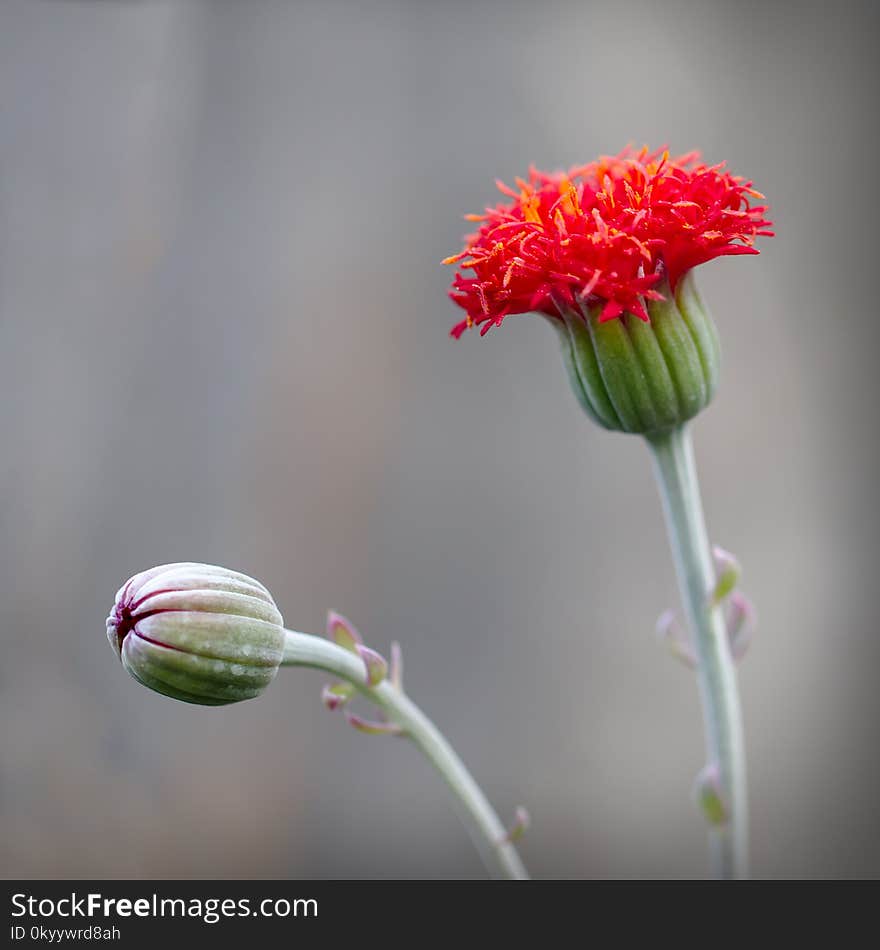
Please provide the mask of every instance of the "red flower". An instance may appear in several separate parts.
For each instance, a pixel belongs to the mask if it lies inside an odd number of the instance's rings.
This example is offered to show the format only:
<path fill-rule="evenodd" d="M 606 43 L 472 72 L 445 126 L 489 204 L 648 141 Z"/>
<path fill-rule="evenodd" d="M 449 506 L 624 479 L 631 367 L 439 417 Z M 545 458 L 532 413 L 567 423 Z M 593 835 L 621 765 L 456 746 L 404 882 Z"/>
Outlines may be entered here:
<path fill-rule="evenodd" d="M 463 251 L 443 262 L 459 266 L 449 294 L 468 316 L 451 330 L 456 339 L 470 326 L 482 325 L 481 334 L 500 324 L 507 315 L 535 311 L 558 317 L 561 307 L 602 303 L 601 321 L 617 318 L 627 311 L 648 322 L 644 299 L 664 299 L 656 286 L 667 278 L 671 291 L 685 272 L 718 256 L 759 253 L 753 246 L 756 236 L 773 236 L 764 205 L 751 205 L 751 200 L 764 198 L 747 182 L 726 172 L 723 164 L 709 167 L 700 162 L 698 152 L 671 159 L 667 152 L 650 152 L 645 148 L 635 154 L 629 150 L 564 173 L 547 174 L 531 168 L 528 181 L 516 179 L 518 192 L 497 181 L 498 189 L 511 200 L 467 219 L 481 222 L 478 232 L 468 237 Z"/>

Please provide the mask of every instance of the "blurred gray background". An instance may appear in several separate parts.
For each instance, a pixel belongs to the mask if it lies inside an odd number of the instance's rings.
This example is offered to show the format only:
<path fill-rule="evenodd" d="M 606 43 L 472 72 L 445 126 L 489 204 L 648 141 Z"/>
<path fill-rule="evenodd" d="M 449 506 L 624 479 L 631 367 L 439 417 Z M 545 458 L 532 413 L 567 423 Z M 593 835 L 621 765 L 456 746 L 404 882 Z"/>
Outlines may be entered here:
<path fill-rule="evenodd" d="M 184 706 L 145 691 L 125 674 L 104 640 L 104 620 L 120 583 L 152 564 L 187 558 L 225 564 L 264 580 L 293 628 L 320 633 L 328 606 L 348 613 L 376 649 L 403 642 L 408 690 L 446 732 L 505 817 L 523 802 L 534 818 L 522 852 L 536 877 L 698 877 L 706 871 L 704 828 L 689 793 L 703 758 L 694 681 L 653 642 L 654 617 L 677 596 L 647 453 L 641 441 L 592 427 L 568 391 L 555 338 L 540 319 L 514 317 L 487 337 L 446 338 L 457 313 L 444 295 L 452 273 L 438 262 L 459 248 L 464 214 L 495 200 L 493 178 L 583 162 L 634 141 L 702 151 L 752 179 L 769 197 L 779 233 L 758 258 L 713 262 L 699 276 L 722 332 L 726 361 L 721 392 L 695 431 L 710 532 L 745 564 L 744 586 L 760 607 L 760 631 L 742 669 L 757 877 L 880 876 L 880 717 L 875 580 L 877 565 L 876 87 L 876 16 L 869 3 L 642 2 L 108 2 L 6 0 L 0 8 L 0 631 L 0 870 L 7 877 L 482 877 L 483 870 L 439 780 L 406 743 L 358 735 L 320 705 L 321 674 L 287 669 L 260 700 L 219 710 Z"/>

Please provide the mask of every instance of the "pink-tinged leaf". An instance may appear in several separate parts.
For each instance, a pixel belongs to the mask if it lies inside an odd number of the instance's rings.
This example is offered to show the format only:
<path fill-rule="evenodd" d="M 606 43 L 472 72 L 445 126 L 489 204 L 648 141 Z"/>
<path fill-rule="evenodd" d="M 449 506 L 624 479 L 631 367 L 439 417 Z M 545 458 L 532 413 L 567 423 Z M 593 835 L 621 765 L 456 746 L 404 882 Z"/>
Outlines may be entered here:
<path fill-rule="evenodd" d="M 717 578 L 715 586 L 710 597 L 711 607 L 718 607 L 734 590 L 741 574 L 741 567 L 734 555 L 716 545 L 713 549 L 713 555 Z"/>
<path fill-rule="evenodd" d="M 530 815 L 524 806 L 518 806 L 515 811 L 514 821 L 506 833 L 501 840 L 501 844 L 508 843 L 513 843 L 522 838 L 531 825 Z"/>
<path fill-rule="evenodd" d="M 732 594 L 728 602 L 725 617 L 729 644 L 732 656 L 737 661 L 741 660 L 750 646 L 756 625 L 756 611 L 750 600 L 744 595 L 737 591 Z"/>
<path fill-rule="evenodd" d="M 401 735 L 403 731 L 399 726 L 394 723 L 367 720 L 345 709 L 345 715 L 348 722 L 352 727 L 363 733 L 371 735 Z"/>
<path fill-rule="evenodd" d="M 345 705 L 351 698 L 355 692 L 354 686 L 347 683 L 338 683 L 334 684 L 328 684 L 323 687 L 321 697 L 324 704 L 329 710 L 333 711 Z"/>
<path fill-rule="evenodd" d="M 401 692 L 403 689 L 403 663 L 401 645 L 396 641 L 392 641 L 390 649 L 391 656 L 390 665 L 389 678 L 393 686 Z"/>
<path fill-rule="evenodd" d="M 364 643 L 355 626 L 343 616 L 332 610 L 328 612 L 326 631 L 327 638 L 344 648 L 352 652 L 357 652 L 357 648 Z"/>
<path fill-rule="evenodd" d="M 370 686 L 375 686 L 382 682 L 385 678 L 388 670 L 388 665 L 386 661 L 380 654 L 368 647 L 358 644 L 356 648 L 356 651 L 363 661 L 365 665 L 367 682 Z"/>
<path fill-rule="evenodd" d="M 658 639 L 672 655 L 690 669 L 695 669 L 697 665 L 695 657 L 691 648 L 687 641 L 687 637 L 683 629 L 679 625 L 673 610 L 666 610 L 659 617 L 655 628 Z"/>
<path fill-rule="evenodd" d="M 717 827 L 722 826 L 728 822 L 728 810 L 725 802 L 719 769 L 715 763 L 710 763 L 698 774 L 695 784 L 695 797 L 709 823 Z"/>

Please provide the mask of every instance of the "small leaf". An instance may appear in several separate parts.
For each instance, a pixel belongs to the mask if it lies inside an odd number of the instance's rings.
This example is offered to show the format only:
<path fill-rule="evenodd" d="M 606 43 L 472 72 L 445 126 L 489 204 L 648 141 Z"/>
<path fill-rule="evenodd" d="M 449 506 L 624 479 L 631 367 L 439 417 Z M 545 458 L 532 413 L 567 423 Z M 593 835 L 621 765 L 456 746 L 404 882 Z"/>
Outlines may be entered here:
<path fill-rule="evenodd" d="M 361 732 L 371 735 L 401 735 L 403 731 L 397 724 L 388 722 L 380 722 L 368 720 L 346 710 L 345 715 L 348 722 L 351 726 Z"/>
<path fill-rule="evenodd" d="M 402 692 L 403 688 L 403 668 L 402 651 L 400 645 L 397 641 L 392 641 L 390 648 L 390 654 L 391 652 L 389 679 L 396 689 Z"/>
<path fill-rule="evenodd" d="M 734 592 L 728 602 L 725 619 L 731 653 L 734 659 L 738 661 L 742 659 L 750 645 L 756 624 L 756 612 L 750 600 L 740 592 Z"/>
<path fill-rule="evenodd" d="M 695 669 L 697 664 L 684 632 L 680 626 L 672 610 L 666 610 L 660 616 L 656 624 L 655 631 L 658 639 L 674 657 L 690 669 Z"/>
<path fill-rule="evenodd" d="M 524 806 L 518 806 L 515 811 L 514 821 L 506 833 L 501 840 L 501 844 L 508 843 L 513 843 L 521 839 L 531 825 L 530 815 Z"/>
<path fill-rule="evenodd" d="M 322 690 L 322 701 L 329 710 L 333 711 L 347 703 L 355 693 L 354 685 L 347 683 L 326 684 Z"/>
<path fill-rule="evenodd" d="M 367 683 L 372 687 L 376 686 L 385 679 L 388 669 L 388 665 L 386 661 L 380 654 L 368 647 L 358 644 L 356 650 L 358 654 L 365 663 Z"/>
<path fill-rule="evenodd" d="M 715 587 L 711 594 L 710 603 L 713 608 L 721 604 L 734 590 L 741 574 L 741 567 L 734 555 L 718 546 L 714 546 L 713 551 L 717 576 Z"/>
<path fill-rule="evenodd" d="M 332 610 L 328 612 L 326 631 L 327 638 L 344 648 L 352 652 L 357 652 L 357 648 L 363 644 L 363 640 L 355 627 L 343 616 Z"/>
<path fill-rule="evenodd" d="M 697 777 L 695 785 L 695 796 L 708 822 L 715 827 L 720 827 L 727 823 L 728 817 L 727 808 L 725 804 L 719 771 L 717 765 L 711 763 L 702 770 Z"/>

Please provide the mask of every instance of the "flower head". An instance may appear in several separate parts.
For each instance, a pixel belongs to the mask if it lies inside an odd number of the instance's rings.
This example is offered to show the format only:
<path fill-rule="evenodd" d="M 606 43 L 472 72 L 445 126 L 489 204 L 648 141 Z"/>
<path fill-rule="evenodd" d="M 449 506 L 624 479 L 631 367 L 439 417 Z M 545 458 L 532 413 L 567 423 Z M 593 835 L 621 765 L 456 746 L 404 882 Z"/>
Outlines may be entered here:
<path fill-rule="evenodd" d="M 251 578 L 225 568 L 195 563 L 177 563 L 159 566 L 135 575 L 119 590 L 106 624 L 108 640 L 128 672 L 143 685 L 182 701 L 206 705 L 222 705 L 258 696 L 275 676 L 283 657 L 284 633 L 282 617 L 267 589 Z"/>
<path fill-rule="evenodd" d="M 754 243 L 757 236 L 773 236 L 761 195 L 747 182 L 724 171 L 724 165 L 706 166 L 695 152 L 672 159 L 667 152 L 629 151 L 562 173 L 547 174 L 531 168 L 528 180 L 516 179 L 516 190 L 498 182 L 498 188 L 509 200 L 468 219 L 479 222 L 478 230 L 467 238 L 463 251 L 444 262 L 458 267 L 449 296 L 468 314 L 451 332 L 457 338 L 467 329 L 478 324 L 483 334 L 512 314 L 534 311 L 558 318 L 564 308 L 600 307 L 599 320 L 606 323 L 628 312 L 648 323 L 647 302 L 664 300 L 664 290 L 674 292 L 680 279 L 695 266 L 724 255 L 757 254 Z"/>

